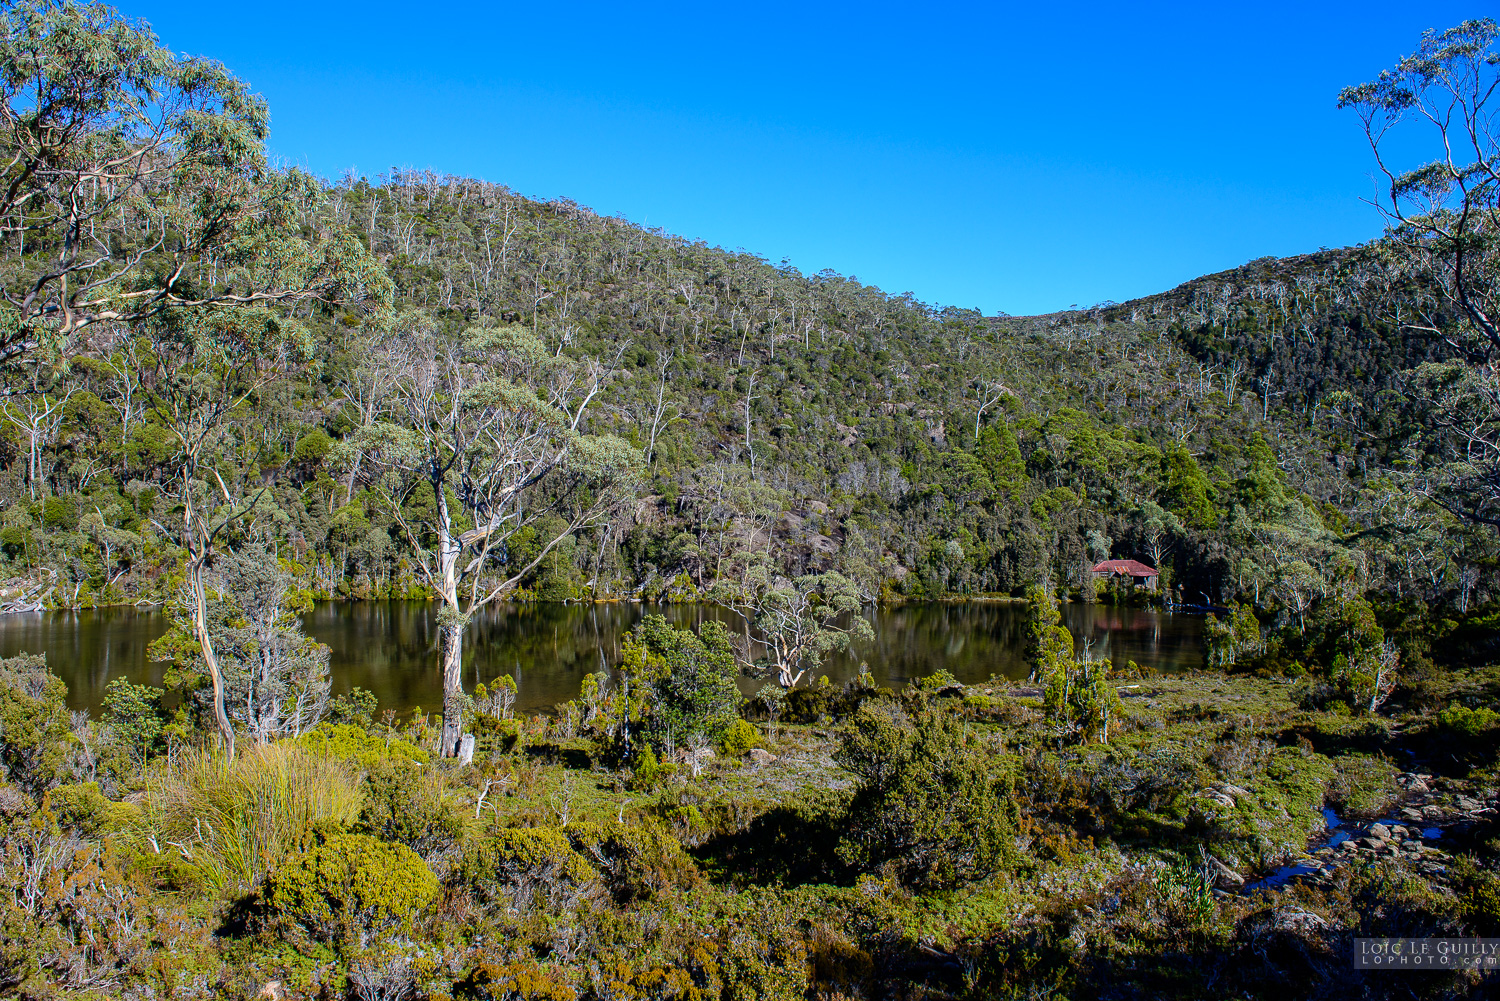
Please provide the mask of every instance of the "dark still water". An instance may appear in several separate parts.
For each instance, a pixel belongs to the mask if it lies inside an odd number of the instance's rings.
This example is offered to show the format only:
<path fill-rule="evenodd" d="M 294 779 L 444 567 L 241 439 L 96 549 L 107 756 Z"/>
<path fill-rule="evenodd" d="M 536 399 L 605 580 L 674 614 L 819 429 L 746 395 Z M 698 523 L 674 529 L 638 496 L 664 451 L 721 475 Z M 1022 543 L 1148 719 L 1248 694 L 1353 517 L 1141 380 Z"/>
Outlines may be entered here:
<path fill-rule="evenodd" d="M 578 695 L 583 676 L 618 663 L 622 637 L 644 614 L 661 613 L 676 625 L 694 625 L 709 617 L 738 622 L 732 614 L 716 605 L 534 604 L 500 606 L 475 619 L 465 638 L 466 685 L 512 674 L 519 685 L 518 709 L 544 710 Z M 867 612 L 875 631 L 874 640 L 826 663 L 820 672 L 837 684 L 854 677 L 865 661 L 880 684 L 897 687 L 945 668 L 965 683 L 981 682 L 993 675 L 1021 679 L 1028 672 L 1023 660 L 1025 606 L 1018 603 L 932 603 L 883 608 Z M 436 605 L 422 602 L 322 603 L 303 619 L 307 634 L 330 646 L 334 693 L 358 686 L 376 693 L 383 709 L 439 708 L 442 688 L 437 673 Z M 147 660 L 146 646 L 166 630 L 166 617 L 158 610 L 127 608 L 0 615 L 0 656 L 45 652 L 51 669 L 68 683 L 72 707 L 97 710 L 108 681 L 124 676 L 136 683 L 160 684 L 165 666 Z M 1128 659 L 1170 673 L 1202 665 L 1201 617 L 1094 605 L 1064 604 L 1063 619 L 1078 641 L 1092 637 L 1094 654 L 1123 666 Z M 751 692 L 759 683 L 744 678 L 742 688 Z"/>

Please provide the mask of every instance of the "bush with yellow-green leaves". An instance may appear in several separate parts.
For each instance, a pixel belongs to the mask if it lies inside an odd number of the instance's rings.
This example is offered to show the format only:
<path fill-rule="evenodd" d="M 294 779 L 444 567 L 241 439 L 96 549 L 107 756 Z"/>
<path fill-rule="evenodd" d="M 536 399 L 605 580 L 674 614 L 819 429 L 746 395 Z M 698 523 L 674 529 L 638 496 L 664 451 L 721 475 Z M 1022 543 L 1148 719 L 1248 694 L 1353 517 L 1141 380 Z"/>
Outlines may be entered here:
<path fill-rule="evenodd" d="M 417 917 L 439 892 L 438 878 L 421 858 L 405 846 L 386 843 L 362 834 L 336 832 L 327 834 L 309 849 L 289 855 L 270 872 L 263 895 L 273 914 L 288 923 L 299 927 L 314 939 L 340 946 L 364 949 L 376 936 L 411 930 Z"/>

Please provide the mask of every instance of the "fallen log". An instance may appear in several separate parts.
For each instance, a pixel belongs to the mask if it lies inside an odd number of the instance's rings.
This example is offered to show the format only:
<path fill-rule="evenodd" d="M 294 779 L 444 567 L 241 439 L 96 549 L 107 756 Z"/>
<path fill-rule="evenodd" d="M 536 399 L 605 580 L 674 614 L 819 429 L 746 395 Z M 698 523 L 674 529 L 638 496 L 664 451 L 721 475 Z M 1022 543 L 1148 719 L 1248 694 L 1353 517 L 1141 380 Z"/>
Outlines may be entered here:
<path fill-rule="evenodd" d="M 55 589 L 56 573 L 52 572 L 47 580 L 41 582 L 25 578 L 15 578 L 0 585 L 0 614 L 24 612 L 34 612 L 44 610 L 48 599 Z"/>

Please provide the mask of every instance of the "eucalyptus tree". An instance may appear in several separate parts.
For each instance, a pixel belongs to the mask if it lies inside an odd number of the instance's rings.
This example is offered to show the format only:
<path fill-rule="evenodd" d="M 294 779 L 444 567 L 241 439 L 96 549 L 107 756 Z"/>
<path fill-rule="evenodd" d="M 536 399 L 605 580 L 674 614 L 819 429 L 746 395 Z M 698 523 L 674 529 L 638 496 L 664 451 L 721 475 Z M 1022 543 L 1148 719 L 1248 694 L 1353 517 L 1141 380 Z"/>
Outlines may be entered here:
<path fill-rule="evenodd" d="M 640 408 L 638 422 L 647 429 L 645 457 L 648 464 L 654 461 L 657 441 L 661 432 L 681 415 L 681 405 L 667 398 L 668 373 L 675 354 L 672 349 L 655 352 L 657 385 L 652 398 L 648 398 Z"/>
<path fill-rule="evenodd" d="M 33 385 L 30 392 L 22 392 L 0 402 L 0 420 L 14 429 L 16 436 L 25 443 L 27 454 L 26 482 L 32 499 L 36 499 L 38 482 L 42 477 L 42 452 L 55 438 L 67 414 L 67 404 L 73 392 L 72 388 L 60 387 L 54 390 Z"/>
<path fill-rule="evenodd" d="M 737 582 L 719 584 L 712 596 L 735 611 L 759 636 L 740 651 L 743 666 L 751 675 L 773 677 L 782 690 L 794 688 L 808 672 L 816 670 L 830 653 L 849 650 L 855 641 L 873 639 L 873 628 L 861 614 L 863 602 L 858 586 L 837 571 L 787 577 L 767 558 L 752 559 Z"/>
<path fill-rule="evenodd" d="M 251 514 L 256 498 L 245 497 L 245 484 L 235 477 L 231 459 L 241 444 L 239 434 L 258 394 L 298 364 L 297 344 L 286 340 L 279 318 L 269 309 L 248 309 L 230 312 L 182 313 L 159 318 L 146 325 L 142 358 L 151 366 L 140 374 L 147 401 L 147 418 L 168 435 L 172 450 L 160 487 L 173 504 L 181 523 L 172 527 L 156 522 L 164 536 L 178 535 L 184 554 L 183 601 L 213 689 L 213 711 L 224 745 L 233 750 L 236 732 L 226 707 L 226 680 L 210 627 L 211 584 L 209 576 L 222 535 Z"/>
<path fill-rule="evenodd" d="M 607 519 L 620 499 L 631 496 L 643 462 L 639 451 L 617 436 L 587 434 L 586 416 L 609 374 L 601 364 L 556 354 L 525 327 L 473 328 L 455 336 L 441 333 L 417 316 L 384 355 L 391 367 L 389 416 L 365 431 L 371 457 L 385 469 L 378 486 L 414 554 L 421 577 L 440 603 L 440 669 L 444 686 L 443 754 L 457 753 L 466 709 L 461 674 L 464 626 L 475 612 L 512 592 L 549 554 L 580 530 Z M 524 558 L 512 544 L 522 533 L 540 533 Z"/>
<path fill-rule="evenodd" d="M 224 681 L 207 628 L 204 574 L 222 530 L 246 512 L 214 461 L 236 411 L 310 345 L 310 335 L 289 308 L 312 300 L 339 301 L 377 312 L 390 305 L 391 281 L 352 234 L 319 222 L 320 186 L 304 173 L 271 169 L 263 146 L 268 122 L 264 103 L 216 62 L 174 55 L 145 28 L 100 5 L 22 1 L 0 11 L 0 258 L 0 362 L 11 362 L 40 345 L 77 348 L 78 334 L 99 331 L 85 346 L 110 356 L 120 343 L 139 347 L 144 369 L 117 365 L 126 397 L 137 397 L 136 380 L 149 381 L 147 411 L 176 445 L 165 484 L 180 505 L 186 584 L 194 627 L 214 689 L 215 713 L 221 736 L 232 750 L 235 731 L 224 709 Z"/>
<path fill-rule="evenodd" d="M 6 5 L 0 16 L 0 252 L 8 262 L 0 277 L 0 362 L 11 361 L 44 342 L 63 346 L 91 327 L 115 328 L 177 311 L 230 306 L 281 304 L 337 294 L 351 277 L 347 265 L 361 256 L 351 235 L 337 232 L 306 240 L 299 230 L 318 185 L 303 173 L 270 169 L 264 147 L 268 118 L 265 102 L 215 61 L 176 55 L 143 26 L 102 5 L 34 0 Z M 367 266 L 356 279 L 363 282 L 375 277 Z"/>
<path fill-rule="evenodd" d="M 1500 26 L 1488 18 L 1464 22 L 1443 32 L 1426 32 L 1416 50 L 1372 81 L 1342 90 L 1338 106 L 1357 112 L 1378 168 L 1381 192 L 1377 205 L 1389 226 L 1379 247 L 1390 290 L 1386 313 L 1397 326 L 1447 343 L 1453 361 L 1426 364 L 1412 374 L 1406 393 L 1394 401 L 1403 414 L 1419 490 L 1451 512 L 1472 521 L 1500 526 L 1500 303 L 1500 83 Z M 1421 148 L 1430 159 L 1414 163 L 1410 150 Z"/>

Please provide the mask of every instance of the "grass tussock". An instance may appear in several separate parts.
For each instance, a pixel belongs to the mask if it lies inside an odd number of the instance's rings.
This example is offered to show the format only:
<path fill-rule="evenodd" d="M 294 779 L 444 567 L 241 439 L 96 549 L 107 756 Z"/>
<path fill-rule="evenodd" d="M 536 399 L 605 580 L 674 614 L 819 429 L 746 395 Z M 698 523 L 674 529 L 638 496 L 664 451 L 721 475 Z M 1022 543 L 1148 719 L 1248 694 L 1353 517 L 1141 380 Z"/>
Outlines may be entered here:
<path fill-rule="evenodd" d="M 254 885 L 274 861 L 300 845 L 311 831 L 327 826 L 345 828 L 359 816 L 363 797 L 358 777 L 344 764 L 288 744 L 246 747 L 233 760 L 218 752 L 187 749 L 147 771 L 143 817 L 135 833 L 140 847 L 168 861 L 179 882 L 226 890 Z"/>

